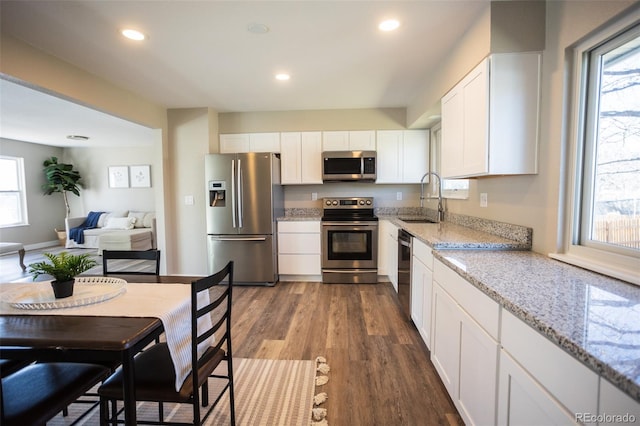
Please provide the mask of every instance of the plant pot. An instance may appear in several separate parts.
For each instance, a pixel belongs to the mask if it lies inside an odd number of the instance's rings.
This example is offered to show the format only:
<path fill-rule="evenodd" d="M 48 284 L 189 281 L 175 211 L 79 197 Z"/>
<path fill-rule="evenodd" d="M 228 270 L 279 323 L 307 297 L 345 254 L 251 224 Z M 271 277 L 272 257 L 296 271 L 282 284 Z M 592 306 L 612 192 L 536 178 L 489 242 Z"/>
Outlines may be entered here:
<path fill-rule="evenodd" d="M 66 231 L 60 231 L 56 229 L 58 228 L 54 228 L 55 233 L 56 232 L 58 240 L 59 240 L 59 244 L 64 247 L 66 244 Z"/>
<path fill-rule="evenodd" d="M 73 295 L 73 292 L 75 279 L 65 281 L 57 281 L 57 280 L 50 282 L 53 289 L 55 298 L 57 299 L 69 297 Z"/>

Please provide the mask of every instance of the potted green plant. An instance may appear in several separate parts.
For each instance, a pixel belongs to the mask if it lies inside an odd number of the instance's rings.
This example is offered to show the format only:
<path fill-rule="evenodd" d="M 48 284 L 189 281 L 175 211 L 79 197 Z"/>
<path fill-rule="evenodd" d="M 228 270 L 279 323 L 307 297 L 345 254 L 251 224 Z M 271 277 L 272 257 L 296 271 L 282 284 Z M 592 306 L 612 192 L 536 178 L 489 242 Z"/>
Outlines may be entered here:
<path fill-rule="evenodd" d="M 80 188 L 82 187 L 81 178 L 79 171 L 75 170 L 72 164 L 58 163 L 57 157 L 51 157 L 43 162 L 44 169 L 43 169 L 47 183 L 42 186 L 45 195 L 50 195 L 54 193 L 62 193 L 66 209 L 66 218 L 68 218 L 70 213 L 70 208 L 67 193 L 70 192 L 78 196 L 80 195 Z M 66 238 L 66 231 L 59 231 L 56 228 L 55 231 L 58 235 L 59 240 L 63 245 Z"/>
<path fill-rule="evenodd" d="M 51 262 L 49 263 L 44 261 L 30 264 L 28 272 L 33 275 L 34 280 L 41 275 L 51 275 L 54 279 L 51 283 L 56 298 L 63 298 L 72 296 L 75 279 L 77 275 L 97 265 L 97 262 L 88 254 L 74 255 L 64 251 L 59 254 L 44 253 L 43 255 Z"/>

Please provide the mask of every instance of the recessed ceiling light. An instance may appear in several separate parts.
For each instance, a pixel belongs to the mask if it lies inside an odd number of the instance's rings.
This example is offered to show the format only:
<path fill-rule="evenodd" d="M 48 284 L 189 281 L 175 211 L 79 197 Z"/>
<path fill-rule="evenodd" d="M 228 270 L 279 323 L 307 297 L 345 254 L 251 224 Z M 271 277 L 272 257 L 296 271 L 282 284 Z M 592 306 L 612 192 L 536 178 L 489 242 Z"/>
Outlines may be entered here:
<path fill-rule="evenodd" d="M 392 31 L 398 28 L 400 25 L 399 21 L 398 21 L 394 19 L 390 19 L 388 20 L 383 21 L 379 24 L 378 28 L 383 31 Z"/>
<path fill-rule="evenodd" d="M 123 29 L 121 32 L 123 36 L 127 38 L 132 40 L 139 41 L 145 40 L 146 36 L 141 32 L 137 30 L 133 29 Z"/>
<path fill-rule="evenodd" d="M 86 141 L 90 139 L 88 136 L 78 135 L 69 135 L 68 134 L 67 139 L 78 141 Z"/>
<path fill-rule="evenodd" d="M 276 79 L 281 81 L 285 81 L 290 79 L 290 75 L 286 73 L 278 73 L 280 74 L 276 74 L 275 77 Z"/>
<path fill-rule="evenodd" d="M 264 24 L 258 23 L 251 23 L 247 26 L 247 30 L 252 33 L 257 34 L 264 34 L 268 32 L 269 32 L 269 27 Z"/>

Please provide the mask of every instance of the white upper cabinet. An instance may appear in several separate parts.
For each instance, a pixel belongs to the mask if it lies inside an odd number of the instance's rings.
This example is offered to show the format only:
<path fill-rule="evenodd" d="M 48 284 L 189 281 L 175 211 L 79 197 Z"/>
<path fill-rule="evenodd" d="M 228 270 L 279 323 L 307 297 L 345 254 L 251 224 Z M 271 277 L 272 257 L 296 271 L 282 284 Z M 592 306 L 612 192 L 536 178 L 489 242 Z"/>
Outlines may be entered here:
<path fill-rule="evenodd" d="M 492 175 L 537 174 L 537 154 L 540 99 L 541 53 L 509 53 L 490 55 L 460 81 L 442 100 L 442 127 L 441 166 L 443 178 L 457 178 Z"/>
<path fill-rule="evenodd" d="M 376 136 L 374 130 L 367 130 L 365 131 L 326 131 L 322 133 L 322 147 L 323 151 L 359 151 L 363 150 L 368 151 L 376 151 Z"/>
<path fill-rule="evenodd" d="M 320 132 L 286 132 L 281 134 L 280 145 L 281 143 L 281 180 L 282 184 L 322 184 L 322 179 L 321 167 L 322 163 L 322 140 Z"/>
<path fill-rule="evenodd" d="M 386 130 L 377 132 L 377 176 L 376 183 L 420 183 L 421 178 L 429 169 L 429 132 L 425 130 Z"/>
<path fill-rule="evenodd" d="M 267 133 L 232 134 L 220 134 L 220 153 L 235 153 L 258 152 L 280 152 L 280 132 L 271 132 Z"/>
<path fill-rule="evenodd" d="M 249 134 L 220 134 L 220 153 L 241 153 L 250 152 Z"/>

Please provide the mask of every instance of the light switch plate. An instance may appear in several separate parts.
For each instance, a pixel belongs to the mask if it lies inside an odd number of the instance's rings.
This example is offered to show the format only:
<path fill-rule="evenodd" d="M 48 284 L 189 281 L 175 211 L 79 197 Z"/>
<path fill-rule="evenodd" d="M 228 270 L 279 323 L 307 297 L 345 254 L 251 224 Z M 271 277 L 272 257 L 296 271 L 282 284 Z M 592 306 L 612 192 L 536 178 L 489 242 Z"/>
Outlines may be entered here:
<path fill-rule="evenodd" d="M 190 195 L 188 195 L 184 197 L 185 206 L 186 205 L 194 205 L 194 196 Z"/>
<path fill-rule="evenodd" d="M 488 203 L 488 194 L 486 193 L 481 193 L 480 196 L 480 207 L 487 207 Z"/>

